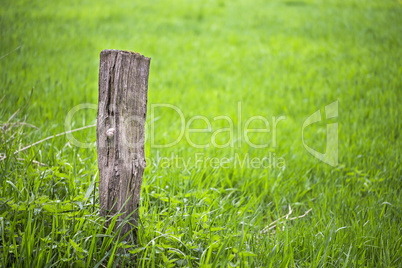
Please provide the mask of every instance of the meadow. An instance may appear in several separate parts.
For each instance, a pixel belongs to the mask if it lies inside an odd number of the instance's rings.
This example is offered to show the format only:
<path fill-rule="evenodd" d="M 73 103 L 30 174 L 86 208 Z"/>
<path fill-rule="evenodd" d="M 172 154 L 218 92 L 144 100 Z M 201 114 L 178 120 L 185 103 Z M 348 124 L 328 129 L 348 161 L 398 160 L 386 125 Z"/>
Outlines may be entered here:
<path fill-rule="evenodd" d="M 0 250 L 2 267 L 164 267 L 402 267 L 401 131 L 402 127 L 402 2 L 395 0 L 376 1 L 372 0 L 212 1 L 103 1 L 85 0 L 81 1 L 3 0 L 0 7 Z M 138 242 L 123 240 L 115 221 L 106 229 L 99 214 L 96 127 L 91 127 L 72 133 L 75 139 L 88 144 L 88 148 L 75 146 L 66 135 L 55 136 L 66 131 L 65 121 L 68 113 L 77 105 L 88 103 L 96 106 L 98 101 L 99 54 L 104 48 L 136 51 L 152 59 L 149 78 L 146 152 L 147 164 L 142 185 Z M 337 163 L 332 165 L 322 162 L 307 151 L 303 143 L 321 153 L 325 152 L 329 123 L 337 123 Z M 70 128 L 75 129 L 96 124 L 96 109 L 81 109 L 74 114 Z M 303 129 L 304 120 L 317 111 L 321 111 L 322 120 Z M 325 119 L 326 106 L 337 101 L 337 118 Z M 253 164 L 243 159 L 274 159 L 262 165 Z M 47 137 L 52 138 L 28 148 L 24 148 Z M 218 131 L 232 126 L 233 131 Z M 205 132 L 190 132 L 197 127 Z M 270 131 L 246 131 L 251 128 Z"/>

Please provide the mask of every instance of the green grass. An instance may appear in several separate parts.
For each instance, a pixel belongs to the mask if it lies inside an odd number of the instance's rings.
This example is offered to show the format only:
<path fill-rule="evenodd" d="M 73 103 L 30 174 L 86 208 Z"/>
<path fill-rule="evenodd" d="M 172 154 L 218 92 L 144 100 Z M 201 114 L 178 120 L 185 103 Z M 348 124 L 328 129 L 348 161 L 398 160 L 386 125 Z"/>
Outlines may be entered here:
<path fill-rule="evenodd" d="M 401 142 L 402 116 L 402 3 L 396 0 L 372 1 L 253 1 L 118 1 L 112 4 L 107 1 L 6 1 L 0 7 L 0 94 L 1 146 L 0 177 L 0 246 L 2 267 L 112 267 L 123 261 L 123 266 L 156 267 L 397 267 L 402 266 Z M 229 115 L 235 127 L 233 141 L 227 133 L 216 135 L 219 145 L 232 141 L 233 147 L 197 149 L 184 138 L 175 146 L 159 149 L 146 142 L 146 155 L 149 159 L 142 186 L 138 245 L 122 241 L 118 231 L 104 230 L 98 207 L 96 148 L 80 148 L 70 144 L 65 136 L 53 138 L 17 154 L 13 152 L 42 139 L 64 132 L 66 115 L 74 106 L 84 103 L 97 103 L 99 56 L 100 50 L 109 48 L 135 51 L 152 58 L 149 82 L 147 122 L 155 124 L 155 143 L 162 144 L 173 140 L 180 134 L 180 120 L 176 113 L 158 108 L 151 114 L 151 105 L 165 103 L 177 106 L 183 113 L 187 123 L 192 116 L 201 115 L 211 120 L 212 132 L 229 125 L 213 117 Z M 303 122 L 311 114 L 336 100 L 339 100 L 339 117 L 330 121 L 339 123 L 339 166 L 332 167 L 314 158 L 303 148 L 301 136 Z M 257 144 L 270 143 L 267 149 L 252 148 L 242 139 L 239 145 L 237 126 L 240 121 L 243 128 L 250 116 L 264 116 L 272 124 L 272 117 L 287 116 L 277 126 L 276 147 L 272 141 L 272 133 L 249 133 L 250 140 Z M 276 168 L 251 168 L 235 166 L 235 155 L 264 158 L 270 152 L 284 159 L 286 165 Z M 321 152 L 325 151 L 325 121 L 306 128 L 306 144 Z M 229 168 L 199 167 L 193 161 L 198 152 L 205 158 L 229 158 Z M 96 111 L 88 109 L 75 113 L 72 129 L 96 123 Z M 264 234 L 262 230 L 272 222 L 288 213 L 289 205 L 293 211 L 290 217 L 297 217 L 312 209 L 305 217 L 286 221 Z M 173 154 L 191 162 L 187 168 L 170 163 L 169 168 L 156 161 Z M 73 133 L 75 138 L 84 142 L 95 142 L 95 128 Z M 209 143 L 212 133 L 190 134 L 191 139 L 200 143 Z M 241 102 L 241 121 L 238 115 L 238 102 Z M 198 120 L 193 126 L 206 127 Z"/>

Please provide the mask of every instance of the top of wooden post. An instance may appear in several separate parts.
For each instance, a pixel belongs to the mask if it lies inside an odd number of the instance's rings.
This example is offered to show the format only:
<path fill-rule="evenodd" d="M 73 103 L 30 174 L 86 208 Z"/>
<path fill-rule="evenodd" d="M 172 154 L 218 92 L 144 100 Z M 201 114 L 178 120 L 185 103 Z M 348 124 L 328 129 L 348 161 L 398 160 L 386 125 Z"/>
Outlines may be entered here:
<path fill-rule="evenodd" d="M 119 53 L 129 55 L 131 54 L 144 59 L 145 60 L 150 61 L 151 59 L 137 52 L 125 50 L 107 49 L 101 51 L 100 56 L 109 54 L 114 53 Z"/>

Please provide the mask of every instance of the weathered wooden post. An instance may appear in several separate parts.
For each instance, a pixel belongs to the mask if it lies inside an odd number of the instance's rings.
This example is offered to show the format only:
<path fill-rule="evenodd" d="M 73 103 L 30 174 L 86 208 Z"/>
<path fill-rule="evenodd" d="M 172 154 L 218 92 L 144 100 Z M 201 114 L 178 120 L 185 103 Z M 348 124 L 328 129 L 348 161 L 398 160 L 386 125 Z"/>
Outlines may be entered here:
<path fill-rule="evenodd" d="M 99 177 L 99 194 L 101 214 L 109 218 L 119 213 L 123 213 L 118 219 L 117 225 L 125 218 L 133 212 L 129 220 L 130 224 L 125 224 L 122 228 L 122 234 L 125 234 L 137 226 L 141 187 L 145 165 L 144 143 L 145 139 L 145 124 L 147 108 L 147 96 L 150 59 L 135 52 L 114 50 L 103 50 L 100 55 L 99 84 L 99 97 L 97 121 L 97 146 Z M 132 234 L 135 242 L 137 240 L 137 229 L 135 228 Z"/>

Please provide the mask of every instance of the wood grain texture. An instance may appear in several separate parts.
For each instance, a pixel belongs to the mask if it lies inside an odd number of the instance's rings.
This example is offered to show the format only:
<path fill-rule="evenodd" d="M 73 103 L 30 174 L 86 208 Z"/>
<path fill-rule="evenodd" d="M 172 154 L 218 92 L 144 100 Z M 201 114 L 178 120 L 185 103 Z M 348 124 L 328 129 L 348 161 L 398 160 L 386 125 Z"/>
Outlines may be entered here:
<path fill-rule="evenodd" d="M 100 55 L 99 84 L 99 95 L 97 125 L 97 145 L 99 176 L 99 195 L 101 214 L 109 218 L 119 213 L 123 213 L 118 219 L 117 225 L 125 218 L 131 214 L 129 222 L 133 225 L 125 224 L 121 230 L 124 235 L 136 226 L 137 226 L 141 187 L 145 165 L 144 143 L 145 139 L 145 124 L 147 108 L 147 96 L 150 59 L 135 52 L 112 50 L 103 50 Z M 135 242 L 137 240 L 137 231 L 135 227 L 132 233 Z M 108 136 L 105 134 L 109 129 Z"/>

